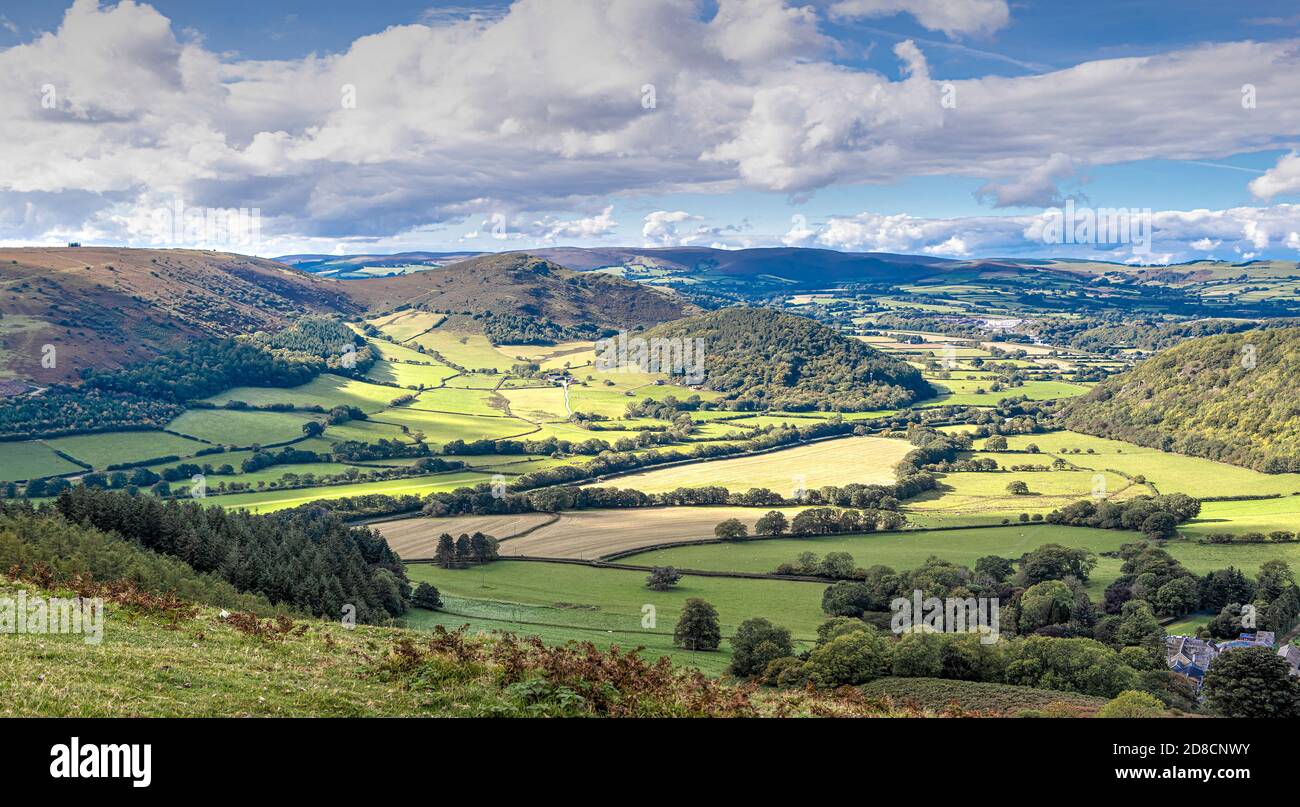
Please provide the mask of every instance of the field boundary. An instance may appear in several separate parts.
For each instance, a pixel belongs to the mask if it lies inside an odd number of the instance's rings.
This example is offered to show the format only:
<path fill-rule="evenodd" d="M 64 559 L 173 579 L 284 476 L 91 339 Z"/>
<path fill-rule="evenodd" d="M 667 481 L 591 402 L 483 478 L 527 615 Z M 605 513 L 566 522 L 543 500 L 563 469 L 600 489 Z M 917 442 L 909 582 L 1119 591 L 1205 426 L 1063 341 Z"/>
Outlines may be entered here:
<path fill-rule="evenodd" d="M 706 577 L 750 579 L 764 579 L 801 582 L 820 583 L 829 585 L 840 581 L 836 579 L 804 575 L 782 575 L 774 573 L 746 572 L 739 572 L 716 570 L 696 570 L 676 568 L 676 571 L 683 575 Z M 605 560 L 590 560 L 574 558 L 560 558 L 519 555 L 500 555 L 498 560 L 588 566 L 590 567 L 645 572 L 650 572 L 658 567 L 642 565 L 613 563 Z M 402 561 L 408 564 L 435 564 L 434 559 L 411 559 Z"/>

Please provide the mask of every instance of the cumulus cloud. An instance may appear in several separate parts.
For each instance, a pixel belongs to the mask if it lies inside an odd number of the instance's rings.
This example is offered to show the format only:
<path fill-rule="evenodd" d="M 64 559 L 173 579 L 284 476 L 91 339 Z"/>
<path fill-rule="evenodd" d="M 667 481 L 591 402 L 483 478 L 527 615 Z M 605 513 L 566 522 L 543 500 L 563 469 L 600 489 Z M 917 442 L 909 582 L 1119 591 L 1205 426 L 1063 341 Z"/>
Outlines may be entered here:
<path fill-rule="evenodd" d="M 990 200 L 994 207 L 1035 206 L 1044 207 L 1061 205 L 1064 201 L 1058 186 L 1061 181 L 1075 175 L 1080 167 L 1067 154 L 1056 152 L 1041 164 L 1030 169 L 1020 176 L 1001 182 L 990 182 L 980 187 L 975 193 L 978 198 Z"/>
<path fill-rule="evenodd" d="M 1280 158 L 1277 164 L 1262 175 L 1249 183 L 1249 188 L 1256 197 L 1263 199 L 1270 199 L 1274 196 L 1300 192 L 1300 154 L 1293 152 Z"/>
<path fill-rule="evenodd" d="M 642 236 L 647 246 L 682 246 L 690 243 L 695 237 L 694 233 L 684 235 L 678 232 L 679 225 L 692 221 L 701 221 L 701 217 L 680 210 L 678 211 L 655 211 L 645 216 L 642 232 Z"/>
<path fill-rule="evenodd" d="M 274 245 L 388 241 L 506 211 L 518 230 L 557 240 L 599 236 L 613 226 L 594 214 L 619 196 L 769 190 L 800 198 L 833 184 L 892 183 L 915 175 L 977 178 L 992 204 L 1037 204 L 1054 199 L 1073 169 L 1145 159 L 1218 159 L 1241 151 L 1290 147 L 1300 136 L 1300 85 L 1291 78 L 1296 42 L 1251 42 L 1205 45 L 1151 57 L 1101 60 L 1023 78 L 987 77 L 954 81 L 956 108 L 947 108 L 921 48 L 911 41 L 897 44 L 898 78 L 836 63 L 814 7 L 777 0 L 724 0 L 710 17 L 695 0 L 518 0 L 502 15 L 445 14 L 359 38 L 345 52 L 281 61 L 248 60 L 207 50 L 200 37 L 178 36 L 169 20 L 145 3 L 75 0 L 57 30 L 0 51 L 0 103 L 7 113 L 0 139 L 0 239 L 132 241 L 134 223 L 181 198 L 188 207 L 260 208 L 264 241 Z M 842 16 L 911 12 L 922 25 L 954 35 L 985 32 L 1006 24 L 1003 2 L 847 2 L 833 7 Z M 1290 191 L 1297 169 L 1289 157 L 1251 186 L 1263 198 Z M 1249 81 L 1269 103 L 1268 115 L 1242 113 L 1238 88 Z M 963 234 L 959 244 L 979 254 L 982 239 Z M 1234 232 L 1213 237 L 1241 241 L 1241 223 Z M 941 249 L 953 233 L 926 245 Z M 671 237 L 699 237 L 698 228 Z"/>
<path fill-rule="evenodd" d="M 831 11 L 833 16 L 844 18 L 892 16 L 901 13 L 911 14 L 920 25 L 930 30 L 941 31 L 951 38 L 966 34 L 989 34 L 1005 26 L 1011 18 L 1007 0 L 842 0 L 833 5 Z"/>
<path fill-rule="evenodd" d="M 1224 210 L 1154 211 L 1150 213 L 1151 243 L 1143 245 L 1134 239 L 1099 237 L 1077 243 L 1061 243 L 1051 237 L 1054 213 L 1047 211 L 1033 215 L 926 218 L 903 214 L 887 215 L 869 212 L 828 218 L 822 225 L 809 225 L 807 234 L 801 233 L 798 245 L 824 247 L 846 251 L 910 253 L 962 258 L 974 255 L 989 257 L 1071 257 L 1148 264 L 1175 262 L 1205 258 L 1204 252 L 1226 244 L 1247 261 L 1269 245 L 1269 232 L 1288 232 L 1286 247 L 1300 250 L 1300 205 L 1283 205 L 1263 208 L 1241 207 Z M 1079 207 L 1079 217 L 1107 212 Z M 1125 211 L 1133 216 L 1147 217 L 1145 211 Z"/>

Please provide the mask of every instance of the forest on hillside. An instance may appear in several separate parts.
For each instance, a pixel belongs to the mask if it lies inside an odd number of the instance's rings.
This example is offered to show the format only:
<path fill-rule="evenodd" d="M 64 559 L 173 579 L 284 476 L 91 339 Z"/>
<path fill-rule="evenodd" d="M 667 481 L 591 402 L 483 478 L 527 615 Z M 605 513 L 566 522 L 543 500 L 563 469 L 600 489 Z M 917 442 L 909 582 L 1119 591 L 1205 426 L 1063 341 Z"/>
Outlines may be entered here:
<path fill-rule="evenodd" d="M 1300 328 L 1271 328 L 1191 340 L 1161 353 L 1127 372 L 1107 380 L 1085 395 L 1065 405 L 1062 417 L 1067 428 L 1163 450 L 1218 460 L 1269 473 L 1300 472 L 1300 402 L 1295 393 L 1295 380 L 1300 372 Z"/>
<path fill-rule="evenodd" d="M 646 338 L 703 338 L 705 387 L 724 393 L 734 409 L 861 411 L 903 406 L 934 394 L 934 390 L 917 369 L 808 318 L 761 308 L 729 308 L 663 325 L 647 331 Z"/>

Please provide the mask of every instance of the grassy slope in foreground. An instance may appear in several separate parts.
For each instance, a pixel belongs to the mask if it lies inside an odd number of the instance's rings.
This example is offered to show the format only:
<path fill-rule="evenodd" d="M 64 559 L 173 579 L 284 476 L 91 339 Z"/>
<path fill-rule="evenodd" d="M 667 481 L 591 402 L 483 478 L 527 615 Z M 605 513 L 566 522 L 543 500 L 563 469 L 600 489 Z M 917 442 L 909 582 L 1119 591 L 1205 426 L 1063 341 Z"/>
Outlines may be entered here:
<path fill-rule="evenodd" d="M 886 677 L 862 686 L 862 690 L 869 695 L 887 695 L 899 702 L 915 704 L 919 707 L 941 709 L 953 703 L 964 708 L 994 711 L 1002 716 L 1017 716 L 1028 710 L 1043 711 L 1055 716 L 1092 716 L 1106 703 L 1106 699 L 1065 692 L 1002 684 L 929 678 L 906 678 Z"/>
<path fill-rule="evenodd" d="M 450 648 L 438 648 L 430 634 L 402 629 L 359 626 L 350 629 L 329 621 L 296 622 L 288 632 L 259 636 L 240 630 L 211 607 L 173 620 L 108 604 L 102 644 L 87 644 L 81 634 L 6 635 L 0 643 L 0 717 L 25 716 L 95 717 L 324 716 L 523 716 L 605 714 L 621 708 L 634 715 L 823 714 L 854 716 L 919 716 L 933 712 L 896 707 L 879 699 L 853 703 L 831 694 L 765 691 L 742 694 L 727 685 L 693 679 L 689 675 L 635 666 L 615 683 L 604 676 L 597 660 L 570 651 L 541 649 L 522 643 L 522 679 L 541 683 L 513 687 L 501 662 L 508 645 L 499 638 L 472 637 L 462 644 L 470 661 L 459 660 Z M 571 661 L 554 663 L 543 673 L 543 656 L 567 652 Z M 15 596 L 19 586 L 0 578 L 0 595 Z M 706 707 L 687 708 L 687 701 Z"/>

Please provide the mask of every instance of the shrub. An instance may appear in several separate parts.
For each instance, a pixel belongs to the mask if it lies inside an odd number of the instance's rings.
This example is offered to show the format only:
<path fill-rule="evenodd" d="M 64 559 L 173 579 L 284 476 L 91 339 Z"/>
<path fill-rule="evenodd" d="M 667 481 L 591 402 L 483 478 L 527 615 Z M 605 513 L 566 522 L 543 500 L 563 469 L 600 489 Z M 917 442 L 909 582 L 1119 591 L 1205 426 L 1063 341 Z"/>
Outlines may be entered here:
<path fill-rule="evenodd" d="M 775 625 L 765 618 L 753 618 L 742 623 L 731 641 L 733 653 L 729 671 L 733 675 L 747 677 L 758 675 L 765 672 L 772 661 L 793 655 L 793 645 L 790 630 Z"/>
<path fill-rule="evenodd" d="M 682 575 L 672 567 L 655 567 L 647 577 L 646 586 L 652 590 L 657 591 L 665 591 L 670 589 L 678 583 Z"/>
<path fill-rule="evenodd" d="M 424 608 L 430 610 L 440 610 L 443 604 L 441 599 L 439 589 L 426 582 L 420 582 L 415 588 L 412 599 L 412 603 L 415 607 Z"/>

